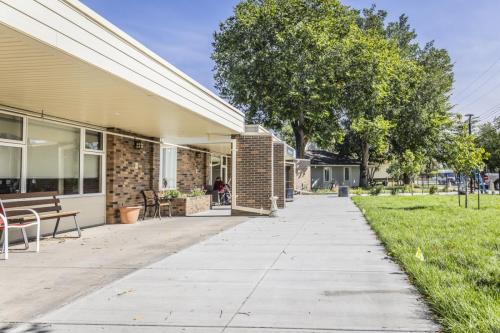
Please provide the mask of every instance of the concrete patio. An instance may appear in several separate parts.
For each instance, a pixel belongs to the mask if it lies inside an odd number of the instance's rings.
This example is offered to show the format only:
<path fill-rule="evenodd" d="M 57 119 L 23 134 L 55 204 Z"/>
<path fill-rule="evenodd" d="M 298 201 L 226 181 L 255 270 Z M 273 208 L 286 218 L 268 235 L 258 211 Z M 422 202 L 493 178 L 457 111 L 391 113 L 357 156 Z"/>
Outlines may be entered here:
<path fill-rule="evenodd" d="M 48 237 L 42 240 L 40 253 L 34 253 L 35 246 L 32 242 L 29 251 L 20 250 L 25 246 L 21 244 L 12 247 L 9 260 L 0 260 L 0 285 L 2 289 L 0 296 L 0 333 L 4 322 L 17 322 L 31 320 L 36 316 L 53 310 L 73 300 L 137 270 L 177 252 L 182 249 L 247 220 L 243 217 L 212 217 L 208 219 L 196 217 L 184 218 L 167 218 L 142 221 L 132 225 L 106 225 L 83 230 L 83 238 L 73 238 L 75 233 L 60 234 L 56 238 Z"/>
<path fill-rule="evenodd" d="M 326 196 L 307 196 L 299 198 L 280 214 L 278 218 L 254 218 L 136 271 L 62 307 L 19 326 L 11 331 L 66 332 L 350 332 L 433 332 L 440 329 L 430 318 L 428 310 L 397 265 L 391 262 L 359 211 L 349 199 Z M 166 256 L 168 242 L 160 242 L 153 248 L 162 248 L 157 257 Z M 120 271 L 121 276 L 131 271 L 132 263 L 126 263 L 126 272 Z M 62 288 L 68 284 L 61 278 L 56 285 Z M 33 273 L 43 280 L 48 280 L 34 268 Z M 12 299 L 8 302 L 15 305 L 18 300 Z M 143 238 L 137 235 L 136 243 Z M 28 260 L 23 260 L 23 265 L 28 265 Z M 24 299 L 31 296 L 26 292 Z"/>

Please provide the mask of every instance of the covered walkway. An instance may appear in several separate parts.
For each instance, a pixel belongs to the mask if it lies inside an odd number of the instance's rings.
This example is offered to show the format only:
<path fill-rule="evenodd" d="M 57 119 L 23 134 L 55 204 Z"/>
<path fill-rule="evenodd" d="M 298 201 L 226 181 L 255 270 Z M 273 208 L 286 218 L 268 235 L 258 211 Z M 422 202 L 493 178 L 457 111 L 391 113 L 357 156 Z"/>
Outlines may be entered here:
<path fill-rule="evenodd" d="M 382 247 L 354 204 L 348 199 L 325 196 L 301 197 L 282 212 L 279 218 L 255 218 L 137 271 L 89 295 L 35 320 L 36 326 L 46 332 L 268 332 L 432 332 L 439 329 L 430 319 L 426 308 L 397 265 L 388 260 Z"/>

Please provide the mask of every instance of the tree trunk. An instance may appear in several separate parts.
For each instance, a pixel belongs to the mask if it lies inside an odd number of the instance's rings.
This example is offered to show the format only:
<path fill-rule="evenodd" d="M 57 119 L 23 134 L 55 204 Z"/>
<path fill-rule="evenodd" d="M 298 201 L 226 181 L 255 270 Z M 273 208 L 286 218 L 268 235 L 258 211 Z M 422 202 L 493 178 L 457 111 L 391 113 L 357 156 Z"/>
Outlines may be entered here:
<path fill-rule="evenodd" d="M 307 141 L 307 139 L 304 132 L 304 114 L 301 112 L 298 120 L 293 122 L 292 125 L 293 132 L 294 132 L 297 158 L 301 158 L 301 159 L 305 157 L 305 152 Z"/>
<path fill-rule="evenodd" d="M 368 187 L 368 176 L 369 156 L 369 144 L 365 142 L 362 142 L 362 159 L 360 167 L 360 186 L 363 187 Z"/>
<path fill-rule="evenodd" d="M 407 174 L 403 174 L 403 181 L 404 185 L 410 185 L 411 179 L 409 175 Z"/>
<path fill-rule="evenodd" d="M 464 180 L 465 196 L 465 208 L 468 208 L 468 178 L 466 175 Z"/>

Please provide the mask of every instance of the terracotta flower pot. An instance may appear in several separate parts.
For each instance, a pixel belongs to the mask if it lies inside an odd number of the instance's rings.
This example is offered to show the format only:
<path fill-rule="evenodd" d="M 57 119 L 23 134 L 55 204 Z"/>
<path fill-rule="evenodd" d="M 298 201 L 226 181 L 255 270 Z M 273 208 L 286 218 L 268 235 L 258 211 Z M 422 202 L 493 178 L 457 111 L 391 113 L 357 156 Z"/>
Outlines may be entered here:
<path fill-rule="evenodd" d="M 119 207 L 120 213 L 121 224 L 132 224 L 137 222 L 140 213 L 141 207 L 142 206 L 131 206 L 127 207 Z"/>

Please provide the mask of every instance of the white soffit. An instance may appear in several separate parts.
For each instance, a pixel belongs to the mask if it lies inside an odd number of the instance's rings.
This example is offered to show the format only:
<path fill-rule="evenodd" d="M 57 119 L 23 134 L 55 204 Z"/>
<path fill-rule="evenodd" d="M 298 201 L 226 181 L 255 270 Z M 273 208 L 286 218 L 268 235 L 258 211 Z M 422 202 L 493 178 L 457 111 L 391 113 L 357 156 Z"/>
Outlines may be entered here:
<path fill-rule="evenodd" d="M 77 1 L 47 0 L 24 1 L 0 0 L 0 73 L 3 79 L 0 83 L 0 103 L 46 113 L 55 116 L 70 116 L 79 121 L 89 122 L 101 126 L 114 126 L 133 131 L 141 128 L 138 132 L 160 137 L 187 137 L 198 134 L 223 135 L 244 131 L 243 114 L 239 111 L 163 60 Z"/>

